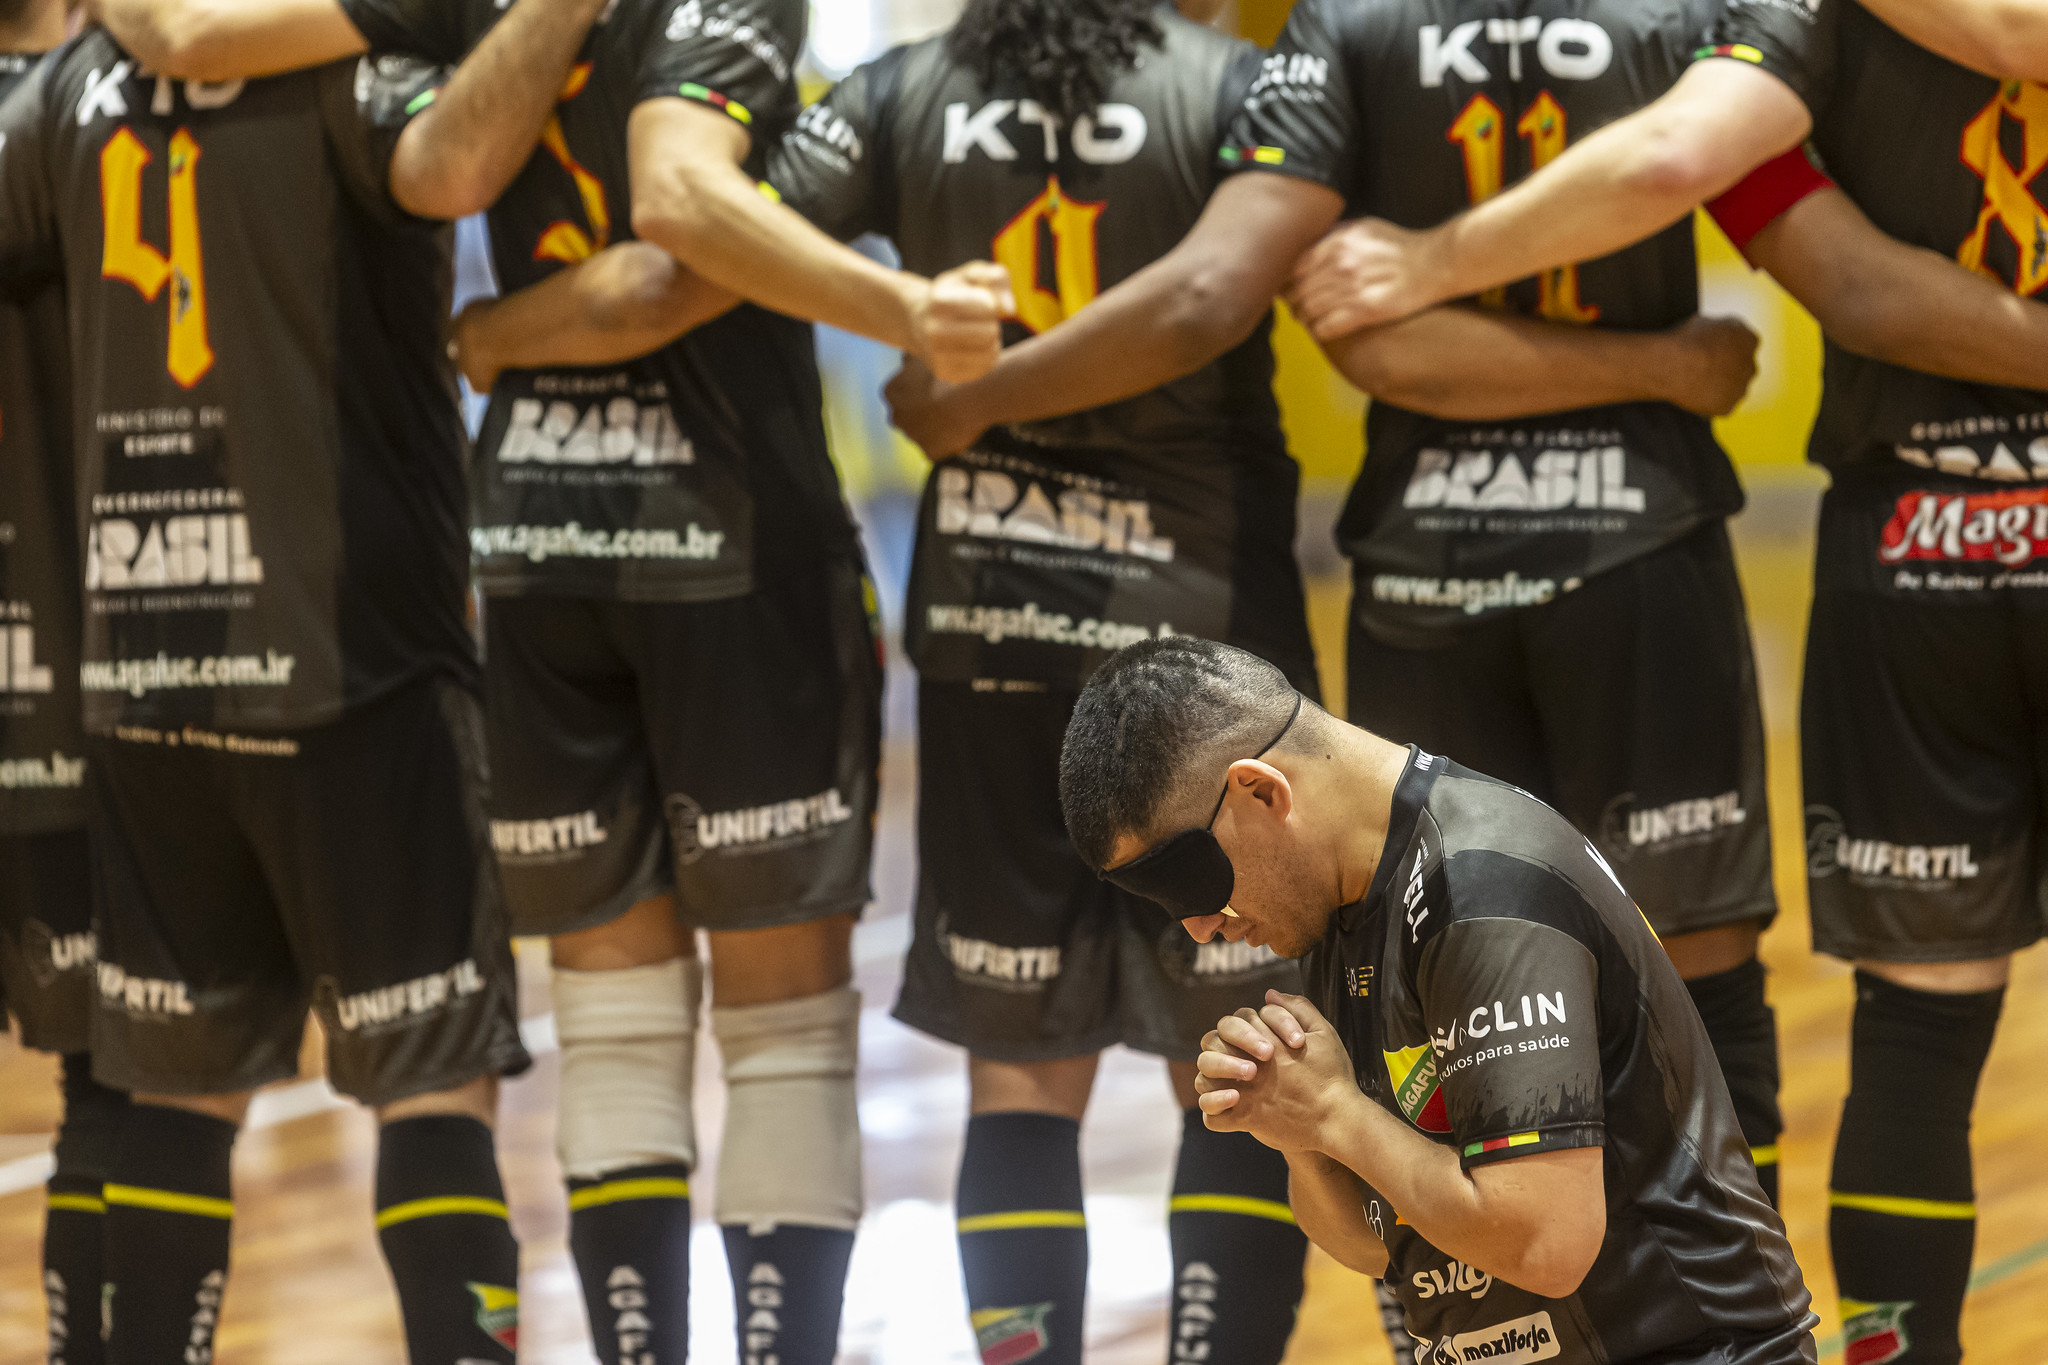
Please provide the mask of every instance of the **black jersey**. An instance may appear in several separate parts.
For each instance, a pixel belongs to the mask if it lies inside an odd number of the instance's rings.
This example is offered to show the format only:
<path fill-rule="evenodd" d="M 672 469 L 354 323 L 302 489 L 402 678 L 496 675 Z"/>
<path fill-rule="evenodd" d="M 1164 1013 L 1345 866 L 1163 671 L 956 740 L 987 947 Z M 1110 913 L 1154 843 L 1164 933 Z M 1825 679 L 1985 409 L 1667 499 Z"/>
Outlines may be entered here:
<path fill-rule="evenodd" d="M 1429 227 L 1498 192 L 1578 139 L 1657 98 L 1681 75 L 1723 0 L 1484 0 L 1301 0 L 1251 91 L 1226 154 L 1237 167 L 1309 178 L 1344 195 L 1347 214 L 1373 214 L 1412 228 Z M 1638 402 L 1501 422 L 1449 422 L 1375 400 L 1366 419 L 1368 458 L 1339 525 L 1339 540 L 1358 571 L 1354 611 L 1380 637 L 1402 644 L 1480 615 L 1540 602 L 1741 507 L 1740 487 L 1706 420 L 1667 403 Z M 1481 301 L 1557 320 L 1628 330 L 1664 329 L 1697 312 L 1697 276 L 1690 219 L 1625 250 L 1492 291 Z"/>
<path fill-rule="evenodd" d="M 1701 57 L 1750 61 L 1785 81 L 1806 105 L 1815 123 L 1811 140 L 1829 174 L 1881 231 L 1903 241 L 1941 253 L 2028 296 L 2041 296 L 2048 278 L 2048 85 L 1979 75 L 1919 47 L 1849 0 L 1732 0 Z M 1833 469 L 1896 458 L 1951 474 L 2005 482 L 2048 479 L 2048 393 L 1936 377 L 1851 353 L 1827 341 L 1822 402 L 1809 447 L 1810 459 Z"/>
<path fill-rule="evenodd" d="M 1095 410 L 1000 430 L 935 471 L 926 487 L 906 642 L 925 677 L 952 682 L 988 676 L 1077 686 L 1115 647 L 1156 634 L 1183 633 L 1236 641 L 1309 676 L 1292 555 L 1298 471 L 1286 450 L 1271 389 L 1272 359 L 1265 322 L 1249 340 L 1199 371 L 1153 391 Z M 1257 49 L 1159 8 L 1165 44 L 1115 76 L 1102 104 L 1069 127 L 1010 84 L 990 88 L 948 56 L 944 36 L 896 49 L 857 70 L 803 115 L 770 162 L 769 181 L 791 205 L 842 239 L 873 231 L 895 240 L 907 269 L 928 273 L 987 258 L 1008 268 L 1020 310 L 1009 339 L 1045 331 L 1176 246 L 1201 213 L 1217 178 L 1216 155 L 1257 64 Z"/>
<path fill-rule="evenodd" d="M 81 609 L 71 454 L 69 377 L 62 288 L 52 279 L 34 283 L 20 298 L 0 302 L 0 835 L 41 833 L 77 827 L 84 821 L 80 706 L 77 677 Z M 41 54 L 0 53 L 0 99 L 20 85 Z"/>
<path fill-rule="evenodd" d="M 1465 1168 L 1553 1150 L 1603 1146 L 1607 1233 L 1583 1285 L 1567 1299 L 1545 1299 L 1449 1258 L 1426 1242 L 1379 1193 L 1366 1189 L 1366 1216 L 1390 1252 L 1388 1279 L 1401 1298 L 1424 1365 L 1560 1360 L 1669 1365 L 1783 1365 L 1815 1361 L 1810 1300 L 1777 1214 L 1764 1200 L 1709 1041 L 1683 985 L 1643 918 L 1594 848 L 1565 819 L 1523 792 L 1418 749 L 1397 782 L 1385 850 L 1365 899 L 1338 911 L 1323 942 L 1303 961 L 1308 992 L 1347 1045 L 1361 1090 L 1432 1141 L 1456 1147 Z"/>
<path fill-rule="evenodd" d="M 400 214 L 385 187 L 391 147 L 434 74 L 411 63 L 354 61 L 260 81 L 189 84 L 143 74 L 103 31 L 92 31 L 58 49 L 8 104 L 0 153 L 0 275 L 13 280 L 61 270 L 69 306 L 85 613 L 80 681 L 89 728 L 264 729 L 312 727 L 429 671 L 472 678 L 475 652 L 463 620 L 462 433 L 450 369 L 440 344 L 451 278 L 447 229 Z"/>
<path fill-rule="evenodd" d="M 649 356 L 622 366 L 506 372 L 491 393 L 472 472 L 472 541 L 483 586 L 494 594 L 538 593 L 645 600 L 701 600 L 745 593 L 754 575 L 850 550 L 856 537 L 824 441 L 820 384 L 809 325 L 747 303 Z M 680 96 L 720 110 L 749 128 L 753 147 L 747 169 L 755 175 L 800 108 L 794 70 L 806 32 L 806 0 L 618 0 L 594 26 L 533 158 L 488 214 L 499 286 L 509 293 L 633 234 L 626 129 L 632 110 L 645 99 Z M 372 46 L 413 51 L 443 62 L 458 61 L 503 12 L 493 0 L 342 0 Z"/>

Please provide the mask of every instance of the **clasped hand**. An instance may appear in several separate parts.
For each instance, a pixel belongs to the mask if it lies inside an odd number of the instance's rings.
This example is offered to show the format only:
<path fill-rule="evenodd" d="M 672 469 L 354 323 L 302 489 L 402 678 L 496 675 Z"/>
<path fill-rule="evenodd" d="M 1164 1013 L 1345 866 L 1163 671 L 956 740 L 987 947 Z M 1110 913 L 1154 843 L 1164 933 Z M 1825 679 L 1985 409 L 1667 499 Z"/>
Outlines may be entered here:
<path fill-rule="evenodd" d="M 1205 1036 L 1197 1063 L 1198 1102 L 1210 1130 L 1248 1132 L 1270 1147 L 1293 1152 L 1322 1150 L 1329 1125 L 1340 1118 L 1344 1106 L 1360 1096 L 1349 1056 L 1333 1027 L 1307 998 L 1269 990 L 1263 1007 L 1240 1009 Z"/>

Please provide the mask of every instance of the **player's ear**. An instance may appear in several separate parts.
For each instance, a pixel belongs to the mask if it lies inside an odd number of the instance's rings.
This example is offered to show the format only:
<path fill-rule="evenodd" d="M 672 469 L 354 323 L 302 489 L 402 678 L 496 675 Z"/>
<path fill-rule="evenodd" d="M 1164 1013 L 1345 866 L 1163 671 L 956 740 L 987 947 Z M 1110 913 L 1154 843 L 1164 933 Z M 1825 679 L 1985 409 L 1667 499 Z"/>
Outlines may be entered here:
<path fill-rule="evenodd" d="M 1269 818 L 1284 821 L 1291 812 L 1294 793 L 1288 778 L 1276 767 L 1256 759 L 1244 759 L 1233 762 L 1227 774 L 1233 792 L 1249 796 Z"/>

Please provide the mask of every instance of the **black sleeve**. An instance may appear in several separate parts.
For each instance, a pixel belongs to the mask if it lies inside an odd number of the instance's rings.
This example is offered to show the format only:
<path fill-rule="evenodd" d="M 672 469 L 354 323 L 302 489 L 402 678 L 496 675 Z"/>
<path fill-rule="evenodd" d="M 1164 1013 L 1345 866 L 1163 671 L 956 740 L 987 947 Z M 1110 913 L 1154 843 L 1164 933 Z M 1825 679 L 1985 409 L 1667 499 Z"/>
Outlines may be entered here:
<path fill-rule="evenodd" d="M 1262 60 L 1219 154 L 1223 170 L 1262 170 L 1295 176 L 1328 186 L 1350 200 L 1363 121 L 1356 91 L 1352 90 L 1342 29 L 1334 0 L 1299 0 L 1275 49 Z"/>
<path fill-rule="evenodd" d="M 55 272 L 59 263 L 55 197 L 49 173 L 47 102 L 52 63 L 46 59 L 0 103 L 0 285 L 13 295 Z"/>
<path fill-rule="evenodd" d="M 382 221 L 394 221 L 406 217 L 392 200 L 389 188 L 390 167 L 400 137 L 409 122 L 431 105 L 448 69 L 417 57 L 389 54 L 336 63 L 320 72 L 322 106 L 327 136 L 344 187 L 358 205 Z"/>
<path fill-rule="evenodd" d="M 411 52 L 451 66 L 461 60 L 468 47 L 463 0 L 338 0 L 341 8 L 374 52 Z"/>
<path fill-rule="evenodd" d="M 1466 1167 L 1543 1152 L 1604 1144 L 1604 1096 L 1596 1013 L 1598 974 L 1594 954 L 1563 929 L 1505 914 L 1494 918 L 1461 918 L 1446 926 L 1426 944 L 1417 965 L 1416 988 L 1430 1034 L 1451 1135 Z"/>
<path fill-rule="evenodd" d="M 751 128 L 759 111 L 770 110 L 788 94 L 793 69 L 806 38 L 807 0 L 677 0 L 644 59 L 638 100 L 678 96 L 710 105 Z"/>
<path fill-rule="evenodd" d="M 1813 5 L 1775 0 L 1730 0 L 1694 59 L 1731 59 L 1753 63 L 1788 84 L 1818 122 L 1834 88 L 1836 71 L 1837 39 L 1842 8 L 1855 0 L 1819 0 Z"/>
<path fill-rule="evenodd" d="M 892 235 L 896 224 L 878 221 L 882 198 L 878 182 L 887 170 L 875 163 L 883 151 L 876 136 L 874 63 L 855 69 L 820 101 L 803 110 L 792 129 L 770 153 L 766 181 L 790 206 L 841 241 L 871 230 Z"/>

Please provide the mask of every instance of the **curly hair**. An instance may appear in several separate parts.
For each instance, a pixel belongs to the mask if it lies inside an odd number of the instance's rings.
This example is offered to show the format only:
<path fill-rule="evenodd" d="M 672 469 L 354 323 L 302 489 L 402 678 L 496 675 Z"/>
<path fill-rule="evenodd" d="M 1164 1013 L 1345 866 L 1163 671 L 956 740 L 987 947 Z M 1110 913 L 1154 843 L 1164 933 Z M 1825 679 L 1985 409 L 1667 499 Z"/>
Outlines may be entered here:
<path fill-rule="evenodd" d="M 1134 64 L 1142 45 L 1162 46 L 1166 37 L 1155 11 L 1158 0 L 970 0 L 947 40 L 948 56 L 977 75 L 985 87 L 992 87 L 1003 77 L 1021 81 L 1026 94 L 1068 124 L 1100 104 L 1117 72 Z"/>

